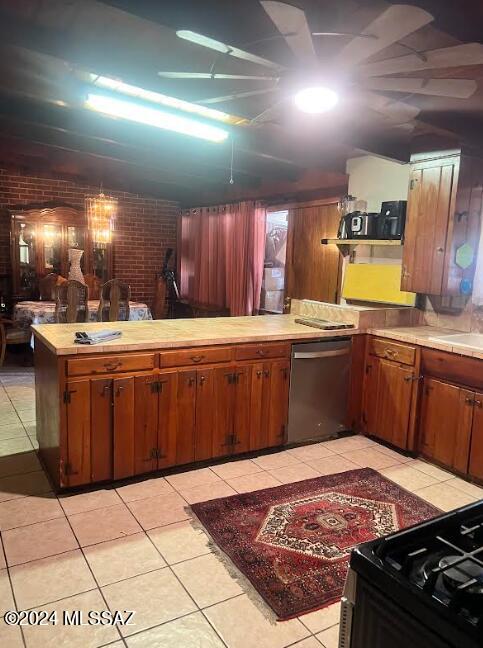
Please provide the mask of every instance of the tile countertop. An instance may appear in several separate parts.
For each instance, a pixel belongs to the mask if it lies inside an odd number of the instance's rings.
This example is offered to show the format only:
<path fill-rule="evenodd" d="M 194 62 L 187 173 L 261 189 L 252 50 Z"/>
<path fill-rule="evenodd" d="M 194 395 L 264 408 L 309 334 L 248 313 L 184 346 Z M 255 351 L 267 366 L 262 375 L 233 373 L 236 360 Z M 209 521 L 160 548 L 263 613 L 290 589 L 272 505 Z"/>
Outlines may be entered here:
<path fill-rule="evenodd" d="M 429 326 L 376 328 L 368 328 L 367 333 L 381 337 L 414 344 L 439 350 L 456 353 L 456 354 L 483 359 L 483 353 L 481 348 L 475 347 L 458 345 L 432 339 L 436 337 L 451 335 L 463 335 L 462 331 Z"/>
<path fill-rule="evenodd" d="M 360 332 L 356 329 L 323 331 L 295 323 L 296 315 L 267 315 L 269 316 L 232 317 L 118 322 L 33 325 L 32 329 L 35 337 L 39 339 L 56 355 L 66 355 L 120 352 L 140 350 L 167 349 L 237 343 L 308 340 L 349 335 Z M 106 329 L 121 330 L 123 334 L 121 338 L 96 345 L 82 345 L 74 344 L 74 335 L 76 331 L 98 331 Z"/>

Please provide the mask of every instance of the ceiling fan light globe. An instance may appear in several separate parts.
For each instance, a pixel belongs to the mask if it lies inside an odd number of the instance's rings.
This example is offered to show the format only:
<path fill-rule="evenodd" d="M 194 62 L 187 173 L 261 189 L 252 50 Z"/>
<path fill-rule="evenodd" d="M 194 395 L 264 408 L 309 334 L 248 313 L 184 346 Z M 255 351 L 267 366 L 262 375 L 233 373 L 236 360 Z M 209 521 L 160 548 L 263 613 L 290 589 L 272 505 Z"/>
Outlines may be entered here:
<path fill-rule="evenodd" d="M 298 109 L 308 114 L 320 114 L 332 110 L 337 104 L 339 100 L 338 94 L 333 90 L 329 88 L 321 86 L 314 86 L 305 88 L 297 92 L 294 97 L 294 102 Z"/>

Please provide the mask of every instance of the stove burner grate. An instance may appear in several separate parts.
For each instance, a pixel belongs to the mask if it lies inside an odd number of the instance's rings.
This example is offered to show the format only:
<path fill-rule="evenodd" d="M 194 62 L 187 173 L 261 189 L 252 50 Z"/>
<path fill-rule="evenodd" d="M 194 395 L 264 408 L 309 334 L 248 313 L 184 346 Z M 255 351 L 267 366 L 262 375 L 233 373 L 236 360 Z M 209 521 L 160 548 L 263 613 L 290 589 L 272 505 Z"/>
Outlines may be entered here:
<path fill-rule="evenodd" d="M 381 557 L 384 563 L 395 569 L 398 573 L 433 599 L 438 605 L 442 605 L 456 613 L 479 629 L 483 631 L 483 522 L 481 517 L 475 524 L 458 524 L 455 528 L 450 525 L 434 534 L 424 534 L 424 537 L 417 537 L 408 545 L 391 548 Z"/>

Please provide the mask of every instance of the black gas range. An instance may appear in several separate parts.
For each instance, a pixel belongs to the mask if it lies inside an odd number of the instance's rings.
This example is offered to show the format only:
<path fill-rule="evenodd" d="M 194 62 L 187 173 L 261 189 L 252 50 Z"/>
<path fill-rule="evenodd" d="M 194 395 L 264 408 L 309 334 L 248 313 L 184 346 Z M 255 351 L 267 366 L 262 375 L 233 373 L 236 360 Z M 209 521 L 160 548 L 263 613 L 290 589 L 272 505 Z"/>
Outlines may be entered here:
<path fill-rule="evenodd" d="M 353 550 L 350 561 L 350 569 L 342 603 L 340 648 L 483 648 L 483 500 L 413 527 L 362 545 Z"/>

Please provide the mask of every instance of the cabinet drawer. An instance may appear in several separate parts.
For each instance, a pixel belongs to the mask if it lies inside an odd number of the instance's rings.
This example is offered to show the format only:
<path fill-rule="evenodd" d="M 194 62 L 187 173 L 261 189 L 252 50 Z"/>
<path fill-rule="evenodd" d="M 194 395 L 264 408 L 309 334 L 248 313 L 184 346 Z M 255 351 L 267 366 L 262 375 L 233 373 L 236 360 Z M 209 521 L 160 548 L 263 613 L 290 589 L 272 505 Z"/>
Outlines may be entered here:
<path fill-rule="evenodd" d="M 235 360 L 246 360 L 272 358 L 281 358 L 290 357 L 290 345 L 284 343 L 278 344 L 273 344 L 261 343 L 263 344 L 246 345 L 235 348 Z"/>
<path fill-rule="evenodd" d="M 119 356 L 101 356 L 93 358 L 80 358 L 72 359 L 67 361 L 67 375 L 74 376 L 138 371 L 154 369 L 155 363 L 155 354 L 139 354 L 127 355 Z"/>
<path fill-rule="evenodd" d="M 193 366 L 204 364 L 228 362 L 231 360 L 231 347 L 219 346 L 221 347 L 203 348 L 195 348 L 172 351 L 160 353 L 160 367 Z"/>
<path fill-rule="evenodd" d="M 483 360 L 442 351 L 422 348 L 422 372 L 426 375 L 442 379 L 446 381 L 453 382 L 474 389 L 479 390 L 483 390 Z"/>
<path fill-rule="evenodd" d="M 378 357 L 409 365 L 414 365 L 415 361 L 416 347 L 394 342 L 380 338 L 370 338 L 369 343 L 369 353 Z"/>

